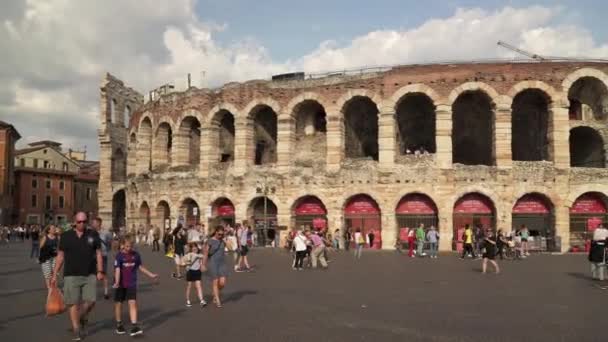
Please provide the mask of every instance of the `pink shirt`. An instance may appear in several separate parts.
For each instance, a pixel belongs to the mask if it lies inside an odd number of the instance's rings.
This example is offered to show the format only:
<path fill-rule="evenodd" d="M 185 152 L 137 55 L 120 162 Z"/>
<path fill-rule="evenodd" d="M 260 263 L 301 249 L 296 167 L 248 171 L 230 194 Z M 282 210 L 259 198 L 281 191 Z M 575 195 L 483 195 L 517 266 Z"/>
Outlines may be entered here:
<path fill-rule="evenodd" d="M 317 247 L 323 244 L 323 241 L 321 237 L 315 234 L 311 234 L 310 238 L 311 242 L 312 240 L 313 246 Z"/>

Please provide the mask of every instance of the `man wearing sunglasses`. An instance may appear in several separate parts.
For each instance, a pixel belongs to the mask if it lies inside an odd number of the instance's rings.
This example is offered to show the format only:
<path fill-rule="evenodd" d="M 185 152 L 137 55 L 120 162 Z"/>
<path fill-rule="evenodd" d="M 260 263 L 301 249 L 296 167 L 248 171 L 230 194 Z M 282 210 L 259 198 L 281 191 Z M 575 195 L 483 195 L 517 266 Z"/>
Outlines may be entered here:
<path fill-rule="evenodd" d="M 74 229 L 69 230 L 62 234 L 59 244 L 55 268 L 51 277 L 51 286 L 56 286 L 58 274 L 65 262 L 64 277 L 64 300 L 69 309 L 69 314 L 75 336 L 73 341 L 80 341 L 84 336 L 88 315 L 94 307 L 96 299 L 96 281 L 104 279 L 103 262 L 99 233 L 93 229 L 87 229 L 87 215 L 83 212 L 78 212 L 74 218 Z"/>

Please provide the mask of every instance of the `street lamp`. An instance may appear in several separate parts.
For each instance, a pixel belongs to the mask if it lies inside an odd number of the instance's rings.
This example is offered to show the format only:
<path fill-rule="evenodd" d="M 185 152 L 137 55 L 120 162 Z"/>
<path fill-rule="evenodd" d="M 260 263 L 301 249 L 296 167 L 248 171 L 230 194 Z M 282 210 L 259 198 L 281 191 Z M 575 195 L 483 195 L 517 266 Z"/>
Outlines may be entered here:
<path fill-rule="evenodd" d="M 268 229 L 267 205 L 267 194 L 274 194 L 277 189 L 273 186 L 269 186 L 268 181 L 268 177 L 265 175 L 262 181 L 258 180 L 256 183 L 256 194 L 263 194 L 264 208 L 264 223 L 263 236 L 264 246 L 266 243 L 266 236 Z"/>

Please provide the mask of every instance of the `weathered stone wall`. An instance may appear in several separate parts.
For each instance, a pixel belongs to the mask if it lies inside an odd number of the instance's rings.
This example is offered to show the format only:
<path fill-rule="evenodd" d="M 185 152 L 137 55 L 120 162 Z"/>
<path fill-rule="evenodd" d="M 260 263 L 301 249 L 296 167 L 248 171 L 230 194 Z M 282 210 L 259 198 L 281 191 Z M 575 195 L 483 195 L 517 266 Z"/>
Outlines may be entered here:
<path fill-rule="evenodd" d="M 605 121 L 597 115 L 582 121 L 569 120 L 568 90 L 579 79 L 590 76 L 608 87 L 608 64 L 590 63 L 499 63 L 485 64 L 432 65 L 401 67 L 382 73 L 287 82 L 255 81 L 229 85 L 217 90 L 197 89 L 166 95 L 135 110 L 128 129 L 137 137 L 136 147 L 128 146 L 130 166 L 135 156 L 137 168 L 129 167 L 127 194 L 128 217 L 137 224 L 139 208 L 146 201 L 154 215 L 158 202 L 164 201 L 169 205 L 172 222 L 183 212 L 182 204 L 188 197 L 198 202 L 203 220 L 207 219 L 206 208 L 219 197 L 229 198 L 235 204 L 237 221 L 247 219 L 247 208 L 256 195 L 256 182 L 265 178 L 277 191 L 268 196 L 277 206 L 279 225 L 292 225 L 292 205 L 303 195 L 315 195 L 325 204 L 330 228 L 343 228 L 345 202 L 353 195 L 363 193 L 372 196 L 381 209 L 383 248 L 392 248 L 397 234 L 395 209 L 401 198 L 408 193 L 423 193 L 431 197 L 437 206 L 441 236 L 441 250 L 451 249 L 454 203 L 466 193 L 477 192 L 490 198 L 495 206 L 497 226 L 507 231 L 511 229 L 511 211 L 518 198 L 528 193 L 541 193 L 552 202 L 557 233 L 562 239 L 562 249 L 568 246 L 569 208 L 579 195 L 587 191 L 598 191 L 608 195 L 608 180 L 603 169 L 571 169 L 568 138 L 571 127 L 587 124 L 599 130 L 607 142 Z M 467 166 L 452 163 L 453 105 L 460 95 L 472 91 L 482 92 L 490 99 L 493 111 L 491 139 L 493 166 Z M 539 89 L 549 99 L 547 125 L 548 161 L 526 162 L 513 161 L 511 145 L 512 134 L 511 115 L 513 98 L 525 89 Z M 181 162 L 160 170 L 149 171 L 146 155 L 158 156 L 158 151 L 149 152 L 150 146 L 141 140 L 143 122 L 151 122 L 151 130 L 145 127 L 143 134 L 154 134 L 161 123 L 168 122 L 176 135 L 185 117 L 195 117 L 201 125 L 200 164 L 194 168 L 181 168 Z M 397 138 L 396 108 L 401 98 L 412 93 L 423 94 L 431 100 L 435 109 L 435 135 L 436 153 L 422 156 L 400 155 Z M 344 108 L 356 97 L 366 97 L 376 105 L 378 128 L 378 161 L 346 159 Z M 269 165 L 254 166 L 254 115 L 261 105 L 271 109 L 278 117 L 277 162 Z M 296 139 L 297 105 L 305 101 L 315 101 L 323 107 L 326 117 L 325 146 L 312 146 L 315 142 Z M 220 149 L 217 124 L 219 112 L 232 114 L 235 121 L 234 162 L 218 163 Z M 127 144 L 125 135 L 102 135 L 102 161 L 111 159 L 103 144 Z M 171 160 L 184 160 L 187 146 L 175 136 Z M 112 207 L 106 194 L 100 205 L 102 211 Z M 102 131 L 106 130 L 107 123 L 102 122 Z"/>

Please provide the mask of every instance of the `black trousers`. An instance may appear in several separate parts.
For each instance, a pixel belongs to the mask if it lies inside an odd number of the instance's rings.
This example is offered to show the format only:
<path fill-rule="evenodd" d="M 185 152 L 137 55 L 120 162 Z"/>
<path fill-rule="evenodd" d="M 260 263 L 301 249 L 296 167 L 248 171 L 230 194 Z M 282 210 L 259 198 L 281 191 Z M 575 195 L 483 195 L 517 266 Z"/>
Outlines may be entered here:
<path fill-rule="evenodd" d="M 307 254 L 307 251 L 297 251 L 296 254 L 296 258 L 294 267 L 297 268 L 303 268 L 303 261 Z"/>
<path fill-rule="evenodd" d="M 466 256 L 467 252 L 471 254 L 473 258 L 476 258 L 476 256 L 475 252 L 471 243 L 465 243 L 464 245 L 463 252 L 461 258 L 463 258 Z"/>
<path fill-rule="evenodd" d="M 159 239 L 158 241 L 158 239 L 154 239 L 153 242 L 153 249 L 151 250 L 156 251 L 160 251 Z"/>

